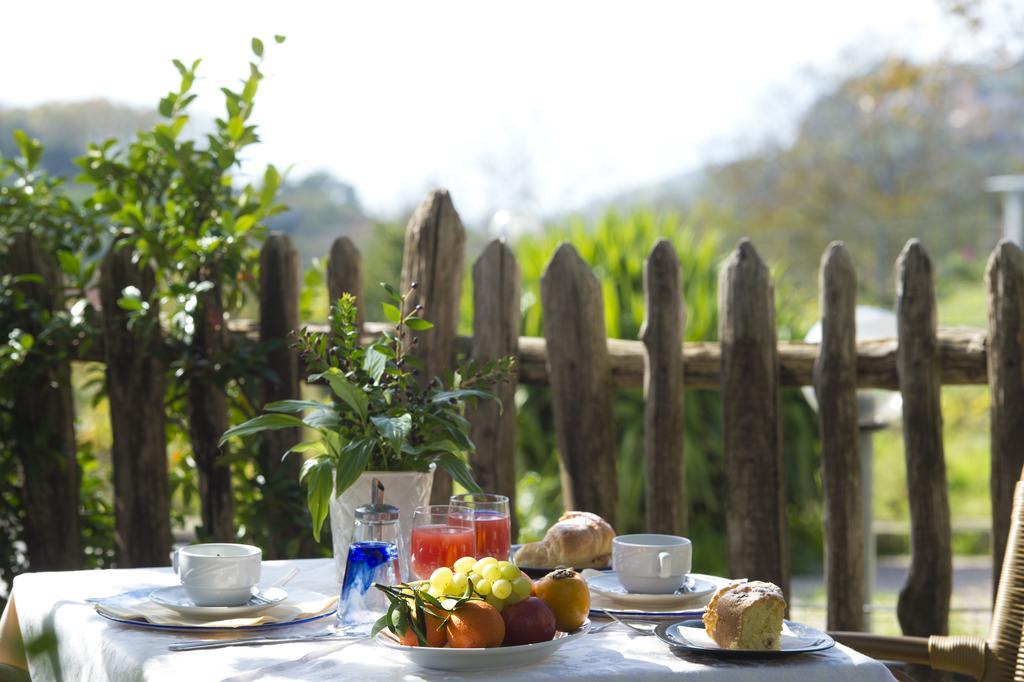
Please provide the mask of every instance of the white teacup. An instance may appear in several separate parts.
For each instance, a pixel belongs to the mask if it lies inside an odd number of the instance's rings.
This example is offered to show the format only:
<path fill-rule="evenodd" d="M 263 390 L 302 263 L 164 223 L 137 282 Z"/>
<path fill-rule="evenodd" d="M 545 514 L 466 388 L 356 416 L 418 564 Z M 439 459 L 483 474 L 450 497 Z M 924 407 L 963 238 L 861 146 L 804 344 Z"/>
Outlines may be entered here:
<path fill-rule="evenodd" d="M 188 546 L 173 552 L 171 556 L 173 569 L 178 575 L 188 597 L 198 606 L 237 606 L 245 604 L 251 597 L 253 587 L 258 584 L 261 576 L 262 553 L 260 548 L 248 545 L 225 543 L 208 543 Z"/>
<path fill-rule="evenodd" d="M 682 587 L 692 566 L 692 544 L 689 539 L 678 536 L 658 534 L 635 534 L 618 536 L 613 540 L 612 557 L 612 566 L 620 582 L 628 592 L 643 594 L 670 594 Z"/>

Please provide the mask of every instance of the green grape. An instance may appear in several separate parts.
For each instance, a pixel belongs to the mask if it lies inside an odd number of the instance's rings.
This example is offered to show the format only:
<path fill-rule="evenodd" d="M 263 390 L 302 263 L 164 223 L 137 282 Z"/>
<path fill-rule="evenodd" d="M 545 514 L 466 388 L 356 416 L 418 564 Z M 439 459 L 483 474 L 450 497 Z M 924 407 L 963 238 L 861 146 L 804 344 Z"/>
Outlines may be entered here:
<path fill-rule="evenodd" d="M 508 562 L 502 562 L 498 564 L 501 578 L 511 581 L 515 580 L 521 576 L 520 570 L 515 565 Z"/>
<path fill-rule="evenodd" d="M 475 581 L 474 584 L 475 590 L 481 595 L 486 596 L 490 594 L 492 589 L 491 582 L 485 578 L 481 578 L 479 581 Z"/>
<path fill-rule="evenodd" d="M 430 586 L 427 592 L 432 596 L 436 598 L 444 597 L 444 593 L 442 589 L 438 589 L 432 586 Z"/>
<path fill-rule="evenodd" d="M 471 572 L 476 562 L 475 558 L 469 556 L 465 556 L 457 560 L 454 564 L 454 570 L 458 573 L 467 574 Z"/>
<path fill-rule="evenodd" d="M 476 562 L 472 570 L 474 572 L 482 574 L 485 567 L 491 564 L 497 564 L 497 560 L 493 557 L 484 557 Z"/>
<path fill-rule="evenodd" d="M 451 569 L 447 567 L 439 567 L 430 576 L 430 585 L 438 591 L 443 593 L 450 584 L 453 576 L 453 573 Z"/>
<path fill-rule="evenodd" d="M 456 573 L 453 575 L 449 588 L 457 595 L 461 595 L 464 591 L 467 585 L 468 579 L 466 575 L 462 573 Z"/>
<path fill-rule="evenodd" d="M 489 580 L 492 584 L 503 577 L 500 570 L 497 566 L 492 564 L 484 567 L 482 574 L 485 579 Z"/>
<path fill-rule="evenodd" d="M 500 579 L 492 583 L 491 591 L 493 595 L 499 599 L 505 600 L 512 592 L 512 584 L 508 580 Z"/>
<path fill-rule="evenodd" d="M 505 605 L 505 603 L 502 599 L 496 598 L 493 594 L 486 597 L 486 602 L 492 606 L 498 611 L 501 612 Z"/>
<path fill-rule="evenodd" d="M 509 605 L 521 602 L 528 598 L 529 594 L 524 595 L 516 593 L 513 587 L 513 590 L 509 597 L 506 598 L 505 601 L 506 606 Z"/>
<path fill-rule="evenodd" d="M 513 592 L 522 597 L 529 596 L 532 590 L 533 585 L 530 579 L 520 575 L 520 576 L 511 581 Z"/>

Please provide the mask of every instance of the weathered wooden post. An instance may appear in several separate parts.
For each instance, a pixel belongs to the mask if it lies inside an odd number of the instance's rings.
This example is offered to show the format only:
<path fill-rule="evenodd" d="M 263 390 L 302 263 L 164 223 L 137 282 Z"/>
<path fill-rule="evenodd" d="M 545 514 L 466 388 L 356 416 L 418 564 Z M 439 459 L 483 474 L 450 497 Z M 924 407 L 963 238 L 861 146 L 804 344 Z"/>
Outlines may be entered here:
<path fill-rule="evenodd" d="M 683 370 L 682 353 L 686 319 L 678 257 L 671 243 L 663 238 L 655 244 L 648 256 L 644 272 L 645 319 L 640 332 L 644 348 L 644 380 L 645 417 L 644 426 L 646 526 L 651 533 L 684 534 L 686 529 L 687 507 L 683 445 Z"/>
<path fill-rule="evenodd" d="M 952 573 L 950 517 L 942 435 L 941 390 L 934 278 L 931 261 L 918 240 L 914 239 L 907 242 L 897 261 L 897 313 L 898 335 L 897 366 L 903 402 L 903 428 L 911 525 L 911 561 L 907 580 L 899 596 L 897 614 L 904 634 L 922 636 L 947 633 Z"/>
<path fill-rule="evenodd" d="M 990 482 L 992 511 L 993 571 L 993 596 L 997 592 L 1009 526 L 1015 485 L 1024 462 L 1024 327 L 1024 256 L 1019 248 L 1009 241 L 1003 239 L 992 252 L 986 270 L 986 283 L 988 290 L 988 333 L 987 356 L 988 381 L 991 398 L 990 428 L 991 438 L 991 465 Z"/>
<path fill-rule="evenodd" d="M 199 295 L 195 316 L 195 329 L 190 349 L 190 363 L 193 369 L 188 389 L 190 439 L 199 477 L 200 504 L 203 535 L 211 541 L 229 542 L 234 539 L 234 508 L 230 467 L 222 460 L 218 441 L 228 426 L 228 413 L 227 398 L 222 385 L 216 380 L 217 364 L 225 346 L 224 312 L 221 290 L 218 283 Z M 217 282 L 213 273 L 207 273 L 206 281 Z"/>
<path fill-rule="evenodd" d="M 750 242 L 744 238 L 722 268 L 719 283 L 719 333 L 721 348 L 721 396 L 723 412 L 724 454 L 727 479 L 726 511 L 729 571 L 732 576 L 771 581 L 789 593 L 788 531 L 785 510 L 785 491 L 781 439 L 779 373 L 774 306 L 774 286 L 768 269 Z"/>
<path fill-rule="evenodd" d="M 819 285 L 822 338 L 814 373 L 820 423 L 822 471 L 824 494 L 825 560 L 827 598 L 827 623 L 830 630 L 860 631 L 864 628 L 865 571 L 863 513 L 860 460 L 858 446 L 858 412 L 856 388 L 857 369 L 855 311 L 856 303 L 856 275 L 851 257 L 842 242 L 832 242 L 821 258 Z"/>
<path fill-rule="evenodd" d="M 402 291 L 408 291 L 417 283 L 406 305 L 424 305 L 423 316 L 434 324 L 432 329 L 412 334 L 418 339 L 415 355 L 424 363 L 419 378 L 424 385 L 453 368 L 454 362 L 454 348 L 458 322 L 463 273 L 465 234 L 461 221 L 447 190 L 438 189 L 430 192 L 414 213 L 407 226 L 402 273 Z M 446 472 L 438 471 L 435 475 L 431 497 L 432 503 L 448 503 L 452 490 L 452 480 Z"/>
<path fill-rule="evenodd" d="M 25 511 L 25 539 L 32 570 L 64 570 L 81 568 L 83 563 L 79 517 L 79 488 L 80 474 L 76 456 L 73 404 L 69 360 L 64 358 L 51 364 L 27 367 L 29 379 L 16 388 L 12 420 L 14 429 L 13 448 L 23 470 L 22 499 Z M 60 310 L 63 306 L 62 278 L 53 254 L 45 250 L 29 232 L 19 232 L 12 241 L 7 256 L 6 271 L 15 274 L 37 275 L 41 282 L 25 282 L 20 285 L 28 298 L 47 310 Z M 28 327 L 24 331 L 37 335 L 39 330 Z"/>
<path fill-rule="evenodd" d="M 520 323 L 520 271 L 513 252 L 503 240 L 492 240 L 473 265 L 473 335 L 470 355 L 473 361 L 480 364 L 502 357 L 517 354 Z M 516 476 L 515 468 L 516 412 L 515 400 L 516 382 L 514 376 L 495 390 L 502 405 L 489 401 L 482 401 L 466 412 L 471 425 L 470 436 L 476 446 L 471 462 L 476 480 L 484 490 L 509 496 L 513 539 L 517 537 L 518 528 L 515 510 Z"/>
<path fill-rule="evenodd" d="M 99 286 L 102 304 L 107 393 L 110 407 L 116 528 L 116 558 L 119 567 L 159 566 L 168 564 L 171 541 L 169 489 L 165 426 L 165 370 L 160 351 L 162 334 L 159 323 L 131 330 L 128 326 L 129 315 L 117 304 L 125 288 L 131 286 L 140 290 L 142 299 L 149 301 L 155 285 L 153 268 L 146 264 L 133 263 L 133 249 L 121 248 L 115 241 L 102 262 Z"/>
<path fill-rule="evenodd" d="M 268 356 L 268 366 L 275 378 L 263 380 L 263 397 L 265 403 L 281 400 L 300 398 L 299 359 L 296 352 L 291 348 L 292 334 L 299 326 L 298 302 L 300 269 L 298 252 L 287 235 L 273 232 L 265 241 L 260 254 L 260 340 L 271 347 Z M 269 517 L 277 519 L 279 532 L 268 535 L 263 548 L 265 557 L 269 559 L 285 558 L 296 553 L 300 545 L 309 545 L 307 528 L 295 515 L 304 512 L 303 495 L 298 480 L 302 457 L 294 454 L 282 460 L 283 455 L 300 439 L 300 428 L 269 431 L 261 436 L 260 466 L 268 487 L 277 494 L 263 498 Z"/>
<path fill-rule="evenodd" d="M 562 466 L 563 494 L 567 508 L 597 513 L 614 525 L 617 500 L 616 445 L 612 405 L 612 384 L 608 356 L 602 292 L 598 279 L 570 244 L 563 243 L 556 251 L 541 278 L 541 293 L 548 364 L 557 441 Z"/>
<path fill-rule="evenodd" d="M 365 317 L 365 302 L 363 301 L 362 262 L 361 254 L 350 238 L 343 236 L 334 240 L 330 249 L 327 271 L 327 277 L 329 304 L 334 304 L 343 293 L 351 293 L 356 299 L 356 320 L 361 334 Z"/>

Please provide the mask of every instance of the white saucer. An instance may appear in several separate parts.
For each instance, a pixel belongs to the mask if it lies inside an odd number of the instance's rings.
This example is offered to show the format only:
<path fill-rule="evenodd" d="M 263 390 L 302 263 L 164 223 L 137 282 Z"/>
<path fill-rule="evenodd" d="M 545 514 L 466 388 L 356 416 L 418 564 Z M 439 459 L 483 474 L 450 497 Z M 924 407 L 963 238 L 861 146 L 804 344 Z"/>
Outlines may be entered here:
<path fill-rule="evenodd" d="M 631 593 L 622 586 L 617 575 L 613 570 L 596 575 L 590 575 L 586 580 L 591 590 L 619 603 L 639 606 L 653 604 L 679 606 L 698 603 L 702 607 L 706 602 L 708 597 L 720 586 L 711 581 L 693 574 L 688 575 L 687 584 L 674 593 L 666 594 L 649 594 Z"/>
<path fill-rule="evenodd" d="M 224 619 L 228 618 L 249 616 L 268 609 L 279 604 L 287 599 L 288 594 L 283 588 L 275 587 L 261 591 L 254 587 L 254 597 L 248 603 L 237 606 L 197 606 L 187 595 L 182 584 L 158 589 L 150 593 L 150 600 L 160 605 L 187 616 L 206 619 L 211 618 Z M 261 599 L 255 599 L 257 593 Z"/>

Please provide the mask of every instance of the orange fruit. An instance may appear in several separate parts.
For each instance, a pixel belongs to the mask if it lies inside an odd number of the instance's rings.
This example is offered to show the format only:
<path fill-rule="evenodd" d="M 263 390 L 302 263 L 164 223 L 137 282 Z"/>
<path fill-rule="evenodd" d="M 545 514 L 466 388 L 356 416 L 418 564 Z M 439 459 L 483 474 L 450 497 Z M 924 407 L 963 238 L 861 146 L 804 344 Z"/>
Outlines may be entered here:
<path fill-rule="evenodd" d="M 536 595 L 550 607 L 555 616 L 557 631 L 569 632 L 581 626 L 589 613 L 590 603 L 589 587 L 580 575 L 571 569 L 557 569 L 535 583 Z"/>
<path fill-rule="evenodd" d="M 447 642 L 447 635 L 446 628 L 440 625 L 443 621 L 430 613 L 426 612 L 426 633 L 428 647 L 444 647 Z M 406 632 L 400 638 L 401 644 L 408 646 L 419 646 L 418 638 L 411 627 L 407 627 Z M 412 617 L 415 618 L 415 610 Z"/>
<path fill-rule="evenodd" d="M 454 648 L 479 648 L 500 647 L 505 637 L 505 623 L 497 609 L 483 601 L 472 600 L 467 602 L 461 607 L 450 614 L 446 628 L 448 644 Z"/>

